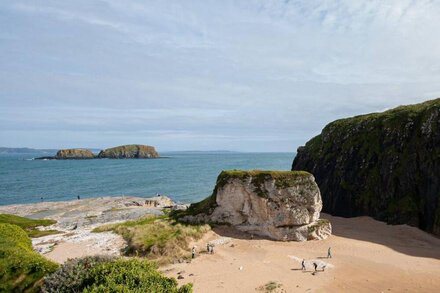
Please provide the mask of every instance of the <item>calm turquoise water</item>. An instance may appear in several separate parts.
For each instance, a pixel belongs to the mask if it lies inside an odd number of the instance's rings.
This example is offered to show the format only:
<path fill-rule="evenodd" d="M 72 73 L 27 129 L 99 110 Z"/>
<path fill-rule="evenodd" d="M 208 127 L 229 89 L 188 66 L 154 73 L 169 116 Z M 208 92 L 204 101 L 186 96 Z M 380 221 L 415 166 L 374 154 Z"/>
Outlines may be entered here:
<path fill-rule="evenodd" d="M 148 160 L 88 160 L 50 161 L 28 160 L 39 155 L 34 154 L 0 155 L 0 205 L 37 202 L 41 201 L 41 196 L 46 201 L 55 201 L 76 199 L 78 194 L 82 198 L 102 196 L 109 196 L 128 195 L 149 197 L 157 193 L 168 195 L 178 202 L 192 202 L 197 201 L 211 194 L 217 177 L 222 170 L 231 169 L 249 169 L 290 170 L 291 164 L 294 157 L 294 153 L 176 153 L 163 153 L 167 158 Z"/>

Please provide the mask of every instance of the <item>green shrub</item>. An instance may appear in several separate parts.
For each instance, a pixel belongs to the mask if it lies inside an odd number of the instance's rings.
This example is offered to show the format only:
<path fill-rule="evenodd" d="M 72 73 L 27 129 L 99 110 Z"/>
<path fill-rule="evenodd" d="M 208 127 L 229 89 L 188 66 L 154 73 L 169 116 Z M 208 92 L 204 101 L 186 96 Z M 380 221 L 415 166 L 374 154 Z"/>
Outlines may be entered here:
<path fill-rule="evenodd" d="M 57 265 L 46 259 L 44 257 L 33 251 L 31 241 L 25 231 L 16 225 L 0 223 L 0 292 L 38 292 L 40 287 L 42 278 L 48 273 L 51 273 L 57 269 Z"/>
<path fill-rule="evenodd" d="M 177 281 L 173 278 L 166 277 L 157 271 L 157 266 L 153 263 L 146 260 L 134 259 L 112 259 L 100 257 L 87 257 L 87 258 L 72 260 L 63 265 L 59 270 L 45 279 L 45 284 L 43 292 L 63 292 L 67 293 L 74 292 L 120 292 L 129 293 L 133 292 L 182 293 L 187 293 L 192 292 L 192 284 L 188 284 L 178 288 Z"/>
<path fill-rule="evenodd" d="M 91 279 L 91 268 L 99 263 L 115 259 L 107 256 L 106 256 L 90 256 L 88 257 L 73 259 L 67 261 L 55 272 L 44 278 L 43 292 L 81 292 L 86 285 L 87 280 Z"/>

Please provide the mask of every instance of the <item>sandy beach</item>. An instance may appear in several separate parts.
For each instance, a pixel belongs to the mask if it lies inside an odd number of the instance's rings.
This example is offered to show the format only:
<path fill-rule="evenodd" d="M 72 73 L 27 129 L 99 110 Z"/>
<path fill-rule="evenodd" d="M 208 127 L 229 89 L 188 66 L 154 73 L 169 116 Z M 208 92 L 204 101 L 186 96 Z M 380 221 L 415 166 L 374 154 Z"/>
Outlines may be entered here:
<path fill-rule="evenodd" d="M 333 227 L 333 235 L 322 241 L 290 242 L 276 241 L 254 237 L 226 226 L 215 228 L 194 244 L 197 248 L 197 257 L 190 263 L 182 263 L 165 266 L 159 269 L 168 276 L 176 278 L 181 285 L 190 282 L 194 283 L 194 292 L 264 292 L 264 286 L 272 281 L 277 287 L 274 292 L 440 292 L 440 239 L 416 228 L 405 225 L 392 226 L 368 217 L 343 218 L 322 214 L 322 218 L 330 220 Z M 148 208 L 130 205 L 134 202 L 140 202 L 145 199 L 133 198 L 114 198 L 104 197 L 70 202 L 45 203 L 29 205 L 13 205 L 0 208 L 0 212 L 5 212 L 34 217 L 45 217 L 56 219 L 58 223 L 47 228 L 59 229 L 65 233 L 32 239 L 34 248 L 47 257 L 59 263 L 71 258 L 97 254 L 120 255 L 121 250 L 126 244 L 120 236 L 110 232 L 98 233 L 91 233 L 92 228 L 106 223 L 142 217 L 143 215 L 160 212 L 160 208 Z M 206 254 L 206 245 L 209 241 L 215 244 L 214 254 Z M 327 249 L 332 248 L 332 258 L 327 260 Z M 301 270 L 302 258 L 306 263 L 306 271 Z M 313 263 L 318 264 L 318 273 L 314 271 Z M 77 226 L 74 230 L 71 225 Z"/>
<path fill-rule="evenodd" d="M 213 256 L 202 252 L 189 264 L 176 264 L 162 268 L 166 275 L 174 277 L 183 276 L 178 280 L 181 284 L 193 282 L 195 292 L 257 292 L 267 283 L 273 281 L 281 285 L 274 292 L 440 292 L 440 240 L 416 228 L 403 225 L 393 226 L 365 217 L 346 219 L 323 214 L 323 218 L 329 219 L 333 223 L 334 235 L 323 241 L 295 242 L 279 242 L 263 239 L 250 239 L 248 235 L 231 231 L 231 228 L 222 228 L 216 229 L 196 244 L 200 251 L 206 250 L 206 241 L 227 237 L 226 244 L 216 246 Z M 314 274 L 313 262 L 317 262 L 319 266 L 318 271 L 326 263 L 325 272 L 320 271 Z M 333 258 L 326 259 L 328 247 L 332 247 Z M 300 261 L 305 258 L 307 271 L 302 271 Z"/>

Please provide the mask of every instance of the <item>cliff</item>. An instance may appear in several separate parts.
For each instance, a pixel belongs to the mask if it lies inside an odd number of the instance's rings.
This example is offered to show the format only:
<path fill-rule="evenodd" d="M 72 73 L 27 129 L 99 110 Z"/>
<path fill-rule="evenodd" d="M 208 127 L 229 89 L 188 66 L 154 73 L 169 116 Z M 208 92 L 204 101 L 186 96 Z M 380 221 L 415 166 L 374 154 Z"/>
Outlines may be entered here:
<path fill-rule="evenodd" d="M 268 237 L 277 240 L 290 240 L 301 241 L 313 239 L 325 239 L 331 232 L 331 224 L 325 220 L 319 220 L 320 211 L 322 207 L 322 203 L 319 189 L 310 173 L 298 171 L 235 171 L 224 171 L 218 176 L 217 183 L 212 196 L 199 203 L 191 205 L 187 211 L 187 215 L 180 219 L 184 221 L 201 223 L 205 222 L 234 225 L 240 231 Z"/>
<path fill-rule="evenodd" d="M 55 156 L 54 159 L 91 159 L 95 158 L 95 156 L 91 151 L 84 149 L 64 149 L 58 151 Z"/>
<path fill-rule="evenodd" d="M 129 158 L 158 158 L 159 156 L 154 147 L 145 145 L 124 145 L 120 146 L 111 148 L 103 150 L 99 153 L 98 158 L 126 159 Z"/>
<path fill-rule="evenodd" d="M 358 116 L 335 121 L 327 125 L 320 134 L 309 141 L 304 147 L 300 147 L 292 165 L 292 170 L 305 170 L 314 174 L 323 196 L 324 212 L 339 216 L 349 217 L 367 215 L 394 224 L 410 224 L 440 236 L 440 98 L 419 104 L 399 107 L 385 112 Z"/>

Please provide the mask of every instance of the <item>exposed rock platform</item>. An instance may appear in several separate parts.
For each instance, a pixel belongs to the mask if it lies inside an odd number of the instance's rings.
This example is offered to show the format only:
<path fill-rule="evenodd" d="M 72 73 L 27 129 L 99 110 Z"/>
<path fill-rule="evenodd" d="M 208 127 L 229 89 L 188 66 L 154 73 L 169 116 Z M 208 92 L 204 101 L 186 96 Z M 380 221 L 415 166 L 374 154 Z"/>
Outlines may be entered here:
<path fill-rule="evenodd" d="M 31 218 L 39 219 L 43 218 L 57 220 L 56 224 L 40 228 L 44 229 L 61 231 L 62 233 L 32 239 L 34 249 L 52 259 L 58 262 L 62 262 L 71 257 L 99 254 L 120 255 L 120 251 L 126 244 L 121 236 L 110 232 L 96 233 L 90 232 L 96 227 L 105 224 L 137 219 L 149 215 L 162 215 L 162 208 L 174 205 L 173 201 L 165 196 L 160 196 L 147 198 L 126 196 L 119 197 L 101 197 L 59 202 L 45 202 L 29 204 L 20 204 L 0 206 L 0 213 L 11 214 Z"/>

